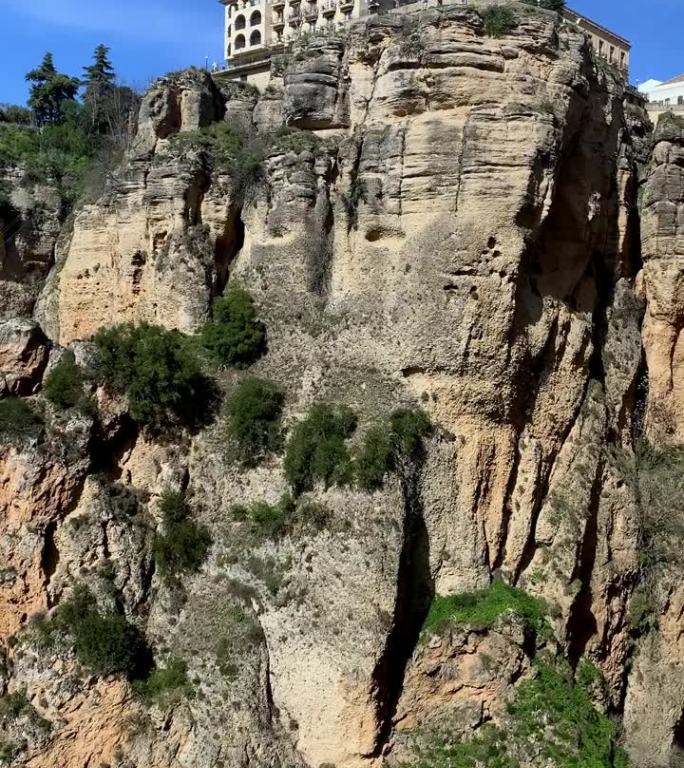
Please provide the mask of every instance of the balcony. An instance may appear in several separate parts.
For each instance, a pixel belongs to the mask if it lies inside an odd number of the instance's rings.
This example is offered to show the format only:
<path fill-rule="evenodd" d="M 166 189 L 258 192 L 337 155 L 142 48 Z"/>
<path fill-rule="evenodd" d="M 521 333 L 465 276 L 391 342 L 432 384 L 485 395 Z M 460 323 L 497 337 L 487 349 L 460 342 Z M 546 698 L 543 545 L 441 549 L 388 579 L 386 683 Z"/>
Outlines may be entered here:
<path fill-rule="evenodd" d="M 317 20 L 319 12 L 318 8 L 316 4 L 311 4 L 304 9 L 304 15 L 305 19 L 309 22 L 314 22 Z"/>
<path fill-rule="evenodd" d="M 321 5 L 322 14 L 326 17 L 331 17 L 335 14 L 337 9 L 337 5 L 336 0 L 327 0 Z"/>
<path fill-rule="evenodd" d="M 289 15 L 287 21 L 293 27 L 301 26 L 302 20 L 301 14 L 298 9 L 292 11 Z"/>
<path fill-rule="evenodd" d="M 340 0 L 340 10 L 344 13 L 348 13 L 353 9 L 354 5 L 354 0 Z"/>

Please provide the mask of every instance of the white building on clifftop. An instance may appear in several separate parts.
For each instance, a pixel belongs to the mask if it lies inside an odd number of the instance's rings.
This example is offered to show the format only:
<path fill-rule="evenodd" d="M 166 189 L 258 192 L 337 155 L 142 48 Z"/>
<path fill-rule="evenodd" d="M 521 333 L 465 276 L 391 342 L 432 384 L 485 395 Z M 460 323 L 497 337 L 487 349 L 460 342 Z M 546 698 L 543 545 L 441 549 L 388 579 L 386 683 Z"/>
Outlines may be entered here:
<path fill-rule="evenodd" d="M 228 69 L 225 76 L 265 85 L 268 81 L 269 63 L 271 56 L 286 50 L 290 43 L 304 33 L 333 31 L 358 18 L 390 12 L 413 12 L 436 6 L 467 6 L 473 4 L 473 0 L 219 0 L 225 7 L 225 28 L 224 51 Z M 562 13 L 565 19 L 581 28 L 586 33 L 596 55 L 627 75 L 630 57 L 631 45 L 626 39 L 567 7 Z M 477 6 L 499 3 L 503 0 L 477 0 Z"/>
<path fill-rule="evenodd" d="M 654 120 L 665 112 L 671 112 L 684 116 L 684 73 L 667 81 L 649 80 L 639 85 L 639 89 L 648 99 L 647 109 Z"/>

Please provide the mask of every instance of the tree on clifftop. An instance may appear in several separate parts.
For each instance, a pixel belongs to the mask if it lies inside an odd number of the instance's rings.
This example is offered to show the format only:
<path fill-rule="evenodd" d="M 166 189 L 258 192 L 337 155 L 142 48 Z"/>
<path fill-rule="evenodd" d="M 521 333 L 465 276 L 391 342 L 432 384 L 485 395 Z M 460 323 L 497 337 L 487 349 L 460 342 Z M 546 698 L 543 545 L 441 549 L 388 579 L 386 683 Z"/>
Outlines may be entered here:
<path fill-rule="evenodd" d="M 54 65 L 52 54 L 48 51 L 39 67 L 27 73 L 26 80 L 32 84 L 28 104 L 34 114 L 37 124 L 41 126 L 60 122 L 64 116 L 64 108 L 67 103 L 74 102 L 79 86 L 79 80 L 58 72 Z"/>
<path fill-rule="evenodd" d="M 108 129 L 107 115 L 116 90 L 115 81 L 115 73 L 109 57 L 109 48 L 101 44 L 96 47 L 93 57 L 93 62 L 90 66 L 84 67 L 84 77 L 82 83 L 85 89 L 83 99 L 90 114 L 91 125 L 95 131 L 102 133 Z"/>

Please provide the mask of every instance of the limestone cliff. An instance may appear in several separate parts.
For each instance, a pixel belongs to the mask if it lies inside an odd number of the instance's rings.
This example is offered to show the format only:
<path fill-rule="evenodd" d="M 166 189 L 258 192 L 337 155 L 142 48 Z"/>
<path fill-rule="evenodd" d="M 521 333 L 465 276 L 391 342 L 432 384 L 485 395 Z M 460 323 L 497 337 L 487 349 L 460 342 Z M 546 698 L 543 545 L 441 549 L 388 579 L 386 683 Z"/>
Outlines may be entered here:
<path fill-rule="evenodd" d="M 0 455 L 1 530 L 0 627 L 8 658 L 0 685 L 25 694 L 41 727 L 8 732 L 16 765 L 210 768 L 214 766 L 361 766 L 410 759 L 412 732 L 446 722 L 459 739 L 501 720 L 520 683 L 534 678 L 540 645 L 555 648 L 573 670 L 591 660 L 606 682 L 595 703 L 621 725 L 620 738 L 638 766 L 669 766 L 684 742 L 684 652 L 681 647 L 681 566 L 674 555 L 648 569 L 644 564 L 644 510 L 654 475 L 640 445 L 648 437 L 653 450 L 681 442 L 683 405 L 678 393 L 684 137 L 672 124 L 654 135 L 618 77 L 594 61 L 583 33 L 554 14 L 523 8 L 502 38 L 488 37 L 478 12 L 453 8 L 366 19 L 344 35 L 307 40 L 284 61 L 276 60 L 265 92 L 191 71 L 159 80 L 143 100 L 137 136 L 101 199 L 78 210 L 35 309 L 36 326 L 13 319 L 2 334 L 0 355 L 8 393 L 33 396 L 65 346 L 86 362 L 93 333 L 116 322 L 149 322 L 192 334 L 199 330 L 227 285 L 240 284 L 253 296 L 268 333 L 268 351 L 251 373 L 278 382 L 286 391 L 285 422 L 291 430 L 315 401 L 344 402 L 358 414 L 360 434 L 399 406 L 424 408 L 434 426 L 418 462 L 371 493 L 348 487 L 316 488 L 307 500 L 328 510 L 328 523 L 264 541 L 246 541 L 231 509 L 256 501 L 275 503 L 287 489 L 280 456 L 249 469 L 228 460 L 221 421 L 168 441 L 141 431 L 105 389 L 96 391 L 97 411 L 66 418 L 49 408 L 44 436 L 4 443 Z M 183 658 L 196 695 L 147 708 L 120 677 L 87 675 L 68 649 L 42 650 L 30 617 L 54 609 L 84 580 L 104 602 L 115 598 L 157 655 Z M 484 589 L 499 577 L 548 605 L 551 636 L 533 642 L 516 620 L 456 629 L 427 643 L 419 637 L 431 598 Z M 181 487 L 214 541 L 204 568 L 171 587 L 154 568 L 152 553 L 163 492 Z M 645 590 L 657 596 L 647 628 L 630 619 Z M 218 372 L 219 387 L 230 392 L 241 374 Z M 221 155 L 220 139 L 243 141 L 228 159 Z"/>

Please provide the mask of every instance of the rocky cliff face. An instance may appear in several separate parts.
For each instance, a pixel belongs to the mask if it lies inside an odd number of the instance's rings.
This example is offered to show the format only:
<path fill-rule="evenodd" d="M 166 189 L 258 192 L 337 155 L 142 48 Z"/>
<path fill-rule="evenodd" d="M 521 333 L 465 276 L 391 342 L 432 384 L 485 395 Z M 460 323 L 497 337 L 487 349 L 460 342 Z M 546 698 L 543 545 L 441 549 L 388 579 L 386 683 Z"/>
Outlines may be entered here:
<path fill-rule="evenodd" d="M 0 455 L 3 569 L 0 581 L 0 632 L 8 650 L 2 686 L 26 693 L 30 714 L 7 728 L 17 764 L 29 766 L 357 766 L 410 759 L 412 733 L 445 724 L 458 739 L 500 720 L 518 685 L 533 678 L 539 645 L 514 618 L 418 641 L 430 599 L 484 589 L 499 577 L 548 605 L 553 646 L 573 670 L 591 660 L 606 682 L 595 703 L 623 726 L 625 745 L 638 766 L 665 766 L 678 757 L 684 704 L 684 653 L 681 646 L 681 569 L 674 554 L 645 566 L 643 552 L 660 530 L 646 513 L 660 504 L 658 462 L 638 447 L 647 437 L 673 477 L 683 409 L 678 392 L 683 135 L 673 124 L 653 137 L 619 80 L 594 62 L 583 34 L 549 14 L 525 10 L 502 38 L 486 37 L 482 18 L 473 10 L 432 10 L 417 16 L 388 15 L 361 23 L 343 37 L 309 41 L 274 68 L 265 93 L 192 72 L 158 81 L 143 101 L 137 138 L 103 198 L 79 209 L 35 310 L 38 327 L 9 320 L 0 351 L 7 392 L 33 396 L 63 346 L 87 356 L 85 341 L 104 325 L 145 321 L 192 334 L 207 320 L 215 296 L 237 282 L 252 294 L 268 331 L 268 352 L 252 369 L 286 388 L 286 423 L 292 428 L 312 403 L 326 399 L 353 406 L 363 431 L 399 406 L 424 408 L 435 427 L 412 470 L 391 475 L 376 492 L 318 487 L 309 498 L 330 512 L 326 526 L 292 532 L 277 541 L 246 541 L 230 510 L 236 503 L 276 502 L 287 489 L 280 458 L 248 470 L 228 460 L 221 421 L 193 435 L 161 441 L 134 427 L 122 404 L 98 390 L 99 414 L 68 418 L 50 412 L 44 437 L 6 442 Z M 120 677 L 87 675 L 67 649 L 46 651 L 37 640 L 31 616 L 54 608 L 83 580 L 105 601 L 113 589 L 127 616 L 142 628 L 155 655 L 184 658 L 196 696 L 146 707 Z M 214 540 L 203 570 L 170 587 L 153 568 L 152 547 L 163 492 L 181 487 Z M 245 144 L 225 163 L 216 149 L 223 125 L 239 133 Z M 646 593 L 651 597 L 647 623 L 632 620 Z M 223 372 L 219 386 L 230 391 L 238 374 Z M 683 513 L 675 491 L 668 519 Z M 521 764 L 551 765 L 538 755 Z"/>
<path fill-rule="evenodd" d="M 0 317 L 4 320 L 21 315 L 30 316 L 39 293 L 54 262 L 54 255 L 62 225 L 61 200 L 57 189 L 48 181 L 44 183 L 35 181 L 24 169 L 15 167 L 0 172 Z"/>

